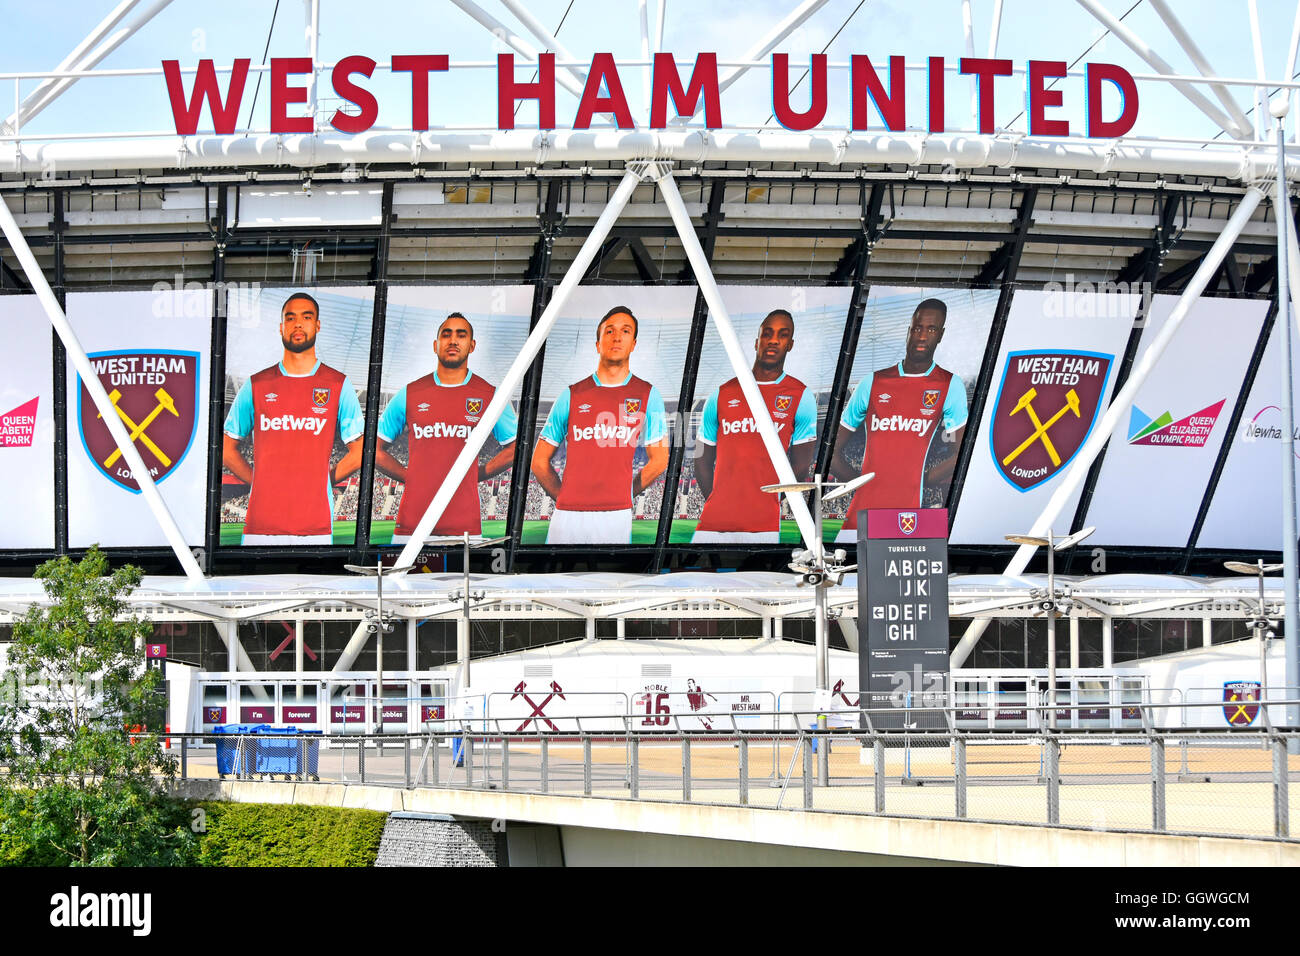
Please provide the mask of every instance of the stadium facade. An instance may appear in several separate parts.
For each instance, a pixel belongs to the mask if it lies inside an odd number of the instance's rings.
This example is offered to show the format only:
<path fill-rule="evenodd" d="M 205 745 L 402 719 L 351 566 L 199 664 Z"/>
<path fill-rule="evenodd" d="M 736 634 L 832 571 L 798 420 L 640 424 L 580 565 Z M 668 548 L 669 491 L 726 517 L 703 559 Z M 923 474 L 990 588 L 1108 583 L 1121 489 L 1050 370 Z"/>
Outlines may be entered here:
<path fill-rule="evenodd" d="M 699 655 L 729 655 L 725 639 L 810 640 L 812 604 L 781 572 L 810 527 L 802 500 L 786 499 L 766 539 L 694 540 L 707 494 L 730 492 L 696 473 L 711 447 L 722 460 L 727 380 L 744 381 L 767 318 L 781 311 L 794 326 L 784 363 L 766 429 L 808 397 L 811 469 L 864 468 L 862 435 L 888 449 L 888 466 L 915 472 L 891 507 L 946 508 L 950 517 L 954 648 L 972 619 L 994 623 L 961 661 L 1030 701 L 1046 664 L 1038 578 L 1003 538 L 1048 518 L 1060 529 L 1097 526 L 1094 537 L 1057 567 L 1073 582 L 1060 660 L 1072 693 L 1179 692 L 1259 675 L 1258 655 L 1242 645 L 1256 611 L 1253 582 L 1218 581 L 1224 559 L 1280 558 L 1283 424 L 1276 207 L 1260 191 L 1276 170 L 1262 131 L 1229 118 L 1227 140 L 1086 139 L 1005 133 L 729 128 L 339 132 L 316 101 L 314 132 L 41 137 L 20 128 L 33 100 L 11 117 L 0 162 L 0 192 L 11 219 L 0 254 L 0 318 L 5 326 L 1 488 L 14 510 L 0 534 L 0 565 L 14 577 L 0 612 L 11 619 L 40 594 L 23 578 L 43 559 L 99 544 L 155 573 L 140 595 L 174 661 L 191 664 L 178 723 L 197 727 L 203 707 L 259 710 L 318 700 L 309 723 L 328 723 L 326 699 L 393 697 L 393 726 L 419 726 L 428 702 L 457 696 L 457 634 L 474 655 L 545 669 L 552 644 L 608 638 L 708 638 Z M 456 428 L 508 466 L 477 482 L 477 527 L 436 529 L 508 539 L 475 556 L 471 623 L 456 546 L 418 547 L 442 515 L 428 512 L 413 534 L 420 569 L 387 599 L 408 628 L 379 653 L 361 621 L 375 587 L 338 579 L 342 566 L 392 558 L 413 442 Z M 603 318 L 617 306 L 638 320 L 630 374 L 654 389 L 619 396 L 618 428 L 641 429 L 623 462 L 603 444 L 593 472 L 630 485 L 630 536 L 603 525 L 576 543 L 556 544 L 550 526 L 559 506 L 536 462 L 550 427 L 569 438 L 551 459 L 561 480 L 578 450 L 581 385 L 604 368 Z M 472 324 L 475 343 L 456 416 L 420 425 L 410 395 L 440 368 L 436 344 L 452 312 Z M 285 318 L 295 292 L 312 300 L 314 365 L 297 375 Z M 919 314 L 940 303 L 944 319 L 922 370 L 907 366 Z M 836 646 L 856 651 L 856 591 L 832 592 Z M 931 376 L 905 409 L 878 375 Z M 282 474 L 251 521 L 259 456 Z M 1185 680 L 1156 669 L 1151 658 L 1193 654 Z M 760 666 L 753 690 L 807 692 Z M 848 498 L 825 513 L 828 540 L 849 514 Z M 1266 613 L 1281 614 L 1281 581 L 1270 583 Z M 81 377 L 81 354 L 100 381 L 102 398 Z M 384 432 L 400 397 L 407 427 Z M 447 508 L 455 479 L 438 484 L 434 503 Z M 593 479 L 567 501 L 606 494 Z M 74 340 L 48 330 L 64 314 Z"/>

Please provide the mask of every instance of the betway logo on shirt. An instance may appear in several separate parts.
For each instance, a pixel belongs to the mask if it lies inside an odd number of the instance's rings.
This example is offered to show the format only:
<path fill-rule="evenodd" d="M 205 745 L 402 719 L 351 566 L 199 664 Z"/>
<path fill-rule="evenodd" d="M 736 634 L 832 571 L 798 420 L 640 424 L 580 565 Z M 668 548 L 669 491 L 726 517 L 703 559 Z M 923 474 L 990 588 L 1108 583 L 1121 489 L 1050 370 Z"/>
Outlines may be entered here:
<path fill-rule="evenodd" d="M 261 413 L 259 424 L 259 431 L 307 431 L 319 436 L 327 424 L 327 418 L 316 417 L 285 415 L 273 417 Z"/>
<path fill-rule="evenodd" d="M 759 431 L 755 419 L 751 418 L 737 420 L 723 420 L 721 424 L 723 436 L 741 433 L 755 433 Z M 778 436 L 787 423 L 774 423 Z"/>
<path fill-rule="evenodd" d="M 467 440 L 471 431 L 471 426 L 464 424 L 452 424 L 444 422 L 436 422 L 430 425 L 424 426 L 416 424 L 412 428 L 413 434 L 416 439 L 452 438 L 456 439 Z"/>
<path fill-rule="evenodd" d="M 622 445 L 630 443 L 636 436 L 638 429 L 634 426 L 623 424 L 614 425 L 605 423 L 598 423 L 590 426 L 582 427 L 574 426 L 571 430 L 573 441 L 595 441 L 599 443 L 616 443 Z"/>
<path fill-rule="evenodd" d="M 899 414 L 883 417 L 872 414 L 870 427 L 871 431 L 887 431 L 910 432 L 925 436 L 934 420 L 922 418 L 910 418 Z"/>

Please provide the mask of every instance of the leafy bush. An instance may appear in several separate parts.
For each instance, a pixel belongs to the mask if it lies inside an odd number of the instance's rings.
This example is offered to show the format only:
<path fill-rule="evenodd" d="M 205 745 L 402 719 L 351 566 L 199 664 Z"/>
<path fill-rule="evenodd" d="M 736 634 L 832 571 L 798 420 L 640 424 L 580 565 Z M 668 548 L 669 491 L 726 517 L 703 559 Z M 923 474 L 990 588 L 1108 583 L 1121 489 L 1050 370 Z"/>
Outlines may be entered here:
<path fill-rule="evenodd" d="M 110 866 L 183 864 L 193 858 L 193 834 L 175 817 L 176 803 L 166 798 L 162 781 L 175 773 L 175 759 L 163 752 L 157 734 L 127 729 L 160 726 L 162 672 L 145 666 L 143 643 L 153 633 L 151 624 L 133 614 L 125 601 L 141 580 L 142 571 L 129 565 L 110 573 L 107 557 L 92 547 L 79 563 L 65 557 L 41 564 L 34 575 L 44 586 L 48 601 L 34 603 L 14 625 L 0 692 L 0 786 L 0 808 L 6 857 L 15 862 Z"/>
<path fill-rule="evenodd" d="M 375 811 L 325 807 L 204 802 L 199 805 L 206 813 L 206 833 L 199 836 L 199 865 L 218 867 L 367 867 L 374 864 L 387 814 Z"/>

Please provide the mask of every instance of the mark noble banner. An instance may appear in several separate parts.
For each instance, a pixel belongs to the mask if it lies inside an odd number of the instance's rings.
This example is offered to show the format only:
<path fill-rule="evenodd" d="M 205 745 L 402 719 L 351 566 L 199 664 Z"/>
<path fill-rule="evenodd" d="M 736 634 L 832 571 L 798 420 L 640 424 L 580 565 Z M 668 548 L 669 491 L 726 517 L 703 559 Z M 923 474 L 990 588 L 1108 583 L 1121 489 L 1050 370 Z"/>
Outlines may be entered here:
<path fill-rule="evenodd" d="M 923 719 L 906 715 L 906 707 L 945 707 L 949 659 L 947 509 L 869 509 L 860 515 L 858 547 L 859 625 L 866 620 L 867 640 L 859 645 L 859 676 L 862 707 L 873 710 L 899 708 L 899 716 L 871 714 L 875 727 L 899 726 L 903 723 L 945 727 L 943 714 L 927 714 Z"/>

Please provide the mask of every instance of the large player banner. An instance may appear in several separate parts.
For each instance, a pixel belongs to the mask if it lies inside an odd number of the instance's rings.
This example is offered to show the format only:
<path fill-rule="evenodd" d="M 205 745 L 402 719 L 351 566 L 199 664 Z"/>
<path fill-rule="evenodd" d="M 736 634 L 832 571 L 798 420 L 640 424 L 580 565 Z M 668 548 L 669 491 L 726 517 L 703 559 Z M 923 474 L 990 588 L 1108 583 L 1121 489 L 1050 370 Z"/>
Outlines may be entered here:
<path fill-rule="evenodd" d="M 52 326 L 35 296 L 0 296 L 0 331 L 5 345 L 0 354 L 0 451 L 0 494 L 10 507 L 0 527 L 0 549 L 46 549 L 54 547 L 54 509 L 53 474 L 54 430 L 52 403 Z"/>
<path fill-rule="evenodd" d="M 1222 444 L 1268 305 L 1266 301 L 1202 297 L 1193 305 L 1167 349 L 1137 393 L 1123 432 L 1111 439 L 1084 524 L 1097 526 L 1091 543 L 1184 548 Z M 1158 334 L 1177 304 L 1177 297 L 1161 295 L 1153 300 L 1139 346 L 1140 351 Z"/>
<path fill-rule="evenodd" d="M 221 533 L 222 545 L 321 545 L 354 543 L 364 424 L 363 403 L 367 384 L 373 311 L 373 289 L 366 287 L 323 287 L 289 288 L 256 287 L 231 290 L 228 301 Z"/>
<path fill-rule="evenodd" d="M 947 509 L 873 509 L 860 515 L 868 522 L 858 541 L 859 622 L 867 621 L 867 641 L 859 644 L 859 685 L 862 689 L 861 706 L 869 710 L 900 709 L 899 721 L 886 714 L 871 714 L 875 726 L 901 726 L 901 709 L 945 706 L 949 658 Z M 944 726 L 941 714 L 936 726 Z"/>
<path fill-rule="evenodd" d="M 1282 462 L 1284 423 L 1282 408 L 1284 391 L 1281 367 L 1282 345 L 1282 327 L 1280 317 L 1275 320 L 1237 431 L 1227 439 L 1231 446 L 1200 536 L 1194 545 L 1201 548 L 1240 549 L 1255 551 L 1279 551 L 1282 546 Z M 1293 326 L 1293 368 L 1300 368 L 1300 339 Z M 1293 400 L 1300 408 L 1300 375 L 1292 382 Z M 1299 442 L 1295 447 L 1300 459 Z"/>
<path fill-rule="evenodd" d="M 998 297 L 997 291 L 894 287 L 877 287 L 869 295 L 854 362 L 851 392 L 836 427 L 835 449 L 831 469 L 834 477 L 847 480 L 869 471 L 876 476 L 851 498 L 827 503 L 824 528 L 841 542 L 856 542 L 857 513 L 868 508 L 931 508 L 945 505 L 959 449 L 972 430 L 967 425 L 969 398 L 974 393 Z M 829 352 L 831 342 L 820 345 Z"/>
<path fill-rule="evenodd" d="M 670 541 L 708 545 L 799 543 L 799 531 L 778 496 L 762 492 L 761 486 L 776 482 L 776 474 L 711 315 L 699 360 L 691 420 L 693 444 L 689 446 L 675 500 Z M 807 480 L 815 458 L 821 417 L 833 380 L 851 293 L 847 288 L 748 286 L 719 287 L 740 344 L 766 402 L 765 411 L 775 427 L 798 479 Z"/>
<path fill-rule="evenodd" d="M 204 543 L 212 295 L 211 291 L 168 289 L 157 291 L 77 293 L 68 295 L 66 315 L 186 541 L 194 546 Z M 68 363 L 67 396 L 69 539 L 70 546 L 162 546 L 168 543 L 139 490 L 137 482 L 75 369 Z"/>
<path fill-rule="evenodd" d="M 1023 533 L 1041 512 L 1108 403 L 1115 387 L 1115 379 L 1140 301 L 1136 294 L 1104 294 L 1088 291 L 1016 292 L 1011 304 L 1002 343 L 951 533 L 953 544 L 1004 544 L 1007 533 Z M 1080 495 L 1077 491 L 1061 513 L 1072 517 Z"/>
<path fill-rule="evenodd" d="M 373 510 L 370 541 L 380 545 L 406 541 L 491 401 L 498 383 L 526 341 L 534 289 L 530 286 L 394 286 L 388 293 Z M 483 535 L 491 538 L 505 534 L 517 424 L 518 385 L 480 454 L 475 474 L 466 476 L 432 533 L 436 536 Z"/>
<path fill-rule="evenodd" d="M 680 433 L 677 408 L 696 295 L 695 287 L 635 287 L 601 286 L 575 289 L 547 340 L 540 396 L 538 428 L 531 464 L 523 537 L 525 544 L 570 545 L 654 544 L 656 535 L 670 442 Z"/>

